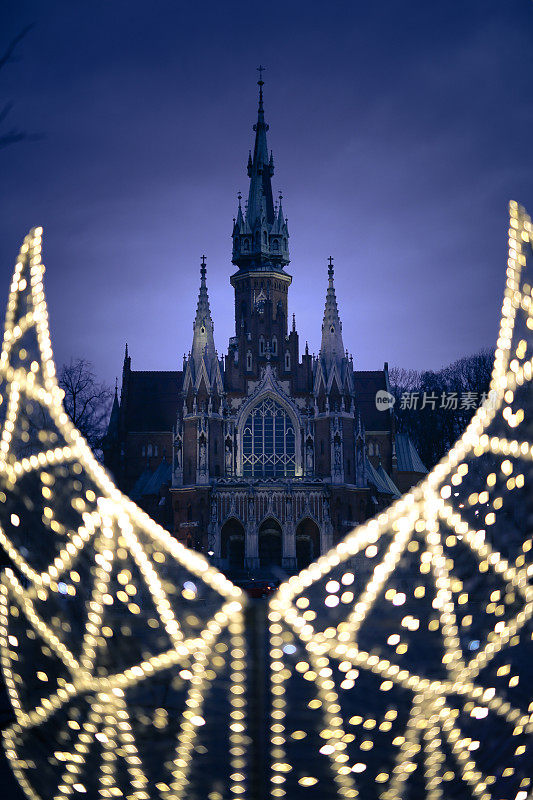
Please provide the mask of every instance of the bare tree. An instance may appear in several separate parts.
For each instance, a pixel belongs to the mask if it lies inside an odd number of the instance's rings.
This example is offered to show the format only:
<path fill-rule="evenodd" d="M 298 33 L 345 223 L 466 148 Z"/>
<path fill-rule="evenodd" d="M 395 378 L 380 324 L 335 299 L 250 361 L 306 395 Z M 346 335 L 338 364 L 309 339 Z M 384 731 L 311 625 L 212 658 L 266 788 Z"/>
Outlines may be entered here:
<path fill-rule="evenodd" d="M 391 390 L 396 399 L 395 412 L 398 430 L 409 434 L 426 466 L 431 469 L 463 433 L 474 413 L 479 402 L 489 389 L 493 358 L 492 351 L 485 349 L 473 355 L 464 357 L 438 371 L 417 371 L 393 367 L 390 371 Z M 436 398 L 436 402 L 426 405 L 420 402 L 412 406 L 402 404 L 401 399 L 404 393 L 418 395 L 420 401 L 425 393 L 428 397 Z M 476 400 L 470 404 L 456 403 L 447 407 L 440 399 L 445 395 L 454 395 L 459 398 L 468 392 Z"/>
<path fill-rule="evenodd" d="M 41 137 L 34 134 L 30 134 L 26 131 L 15 127 L 10 128 L 6 126 L 6 121 L 13 108 L 13 102 L 9 101 L 3 104 L 0 108 L 0 149 L 4 148 L 24 140 L 34 140 Z M 26 37 L 33 27 L 33 25 L 27 25 L 13 38 L 4 51 L 0 53 L 0 71 L 15 60 L 14 56 L 21 41 Z"/>
<path fill-rule="evenodd" d="M 98 381 L 93 370 L 93 365 L 82 357 L 61 366 L 58 377 L 58 382 L 65 394 L 63 402 L 66 412 L 75 426 L 82 434 L 96 454 L 100 455 L 103 439 L 106 432 L 112 398 L 112 391 L 106 384 Z"/>

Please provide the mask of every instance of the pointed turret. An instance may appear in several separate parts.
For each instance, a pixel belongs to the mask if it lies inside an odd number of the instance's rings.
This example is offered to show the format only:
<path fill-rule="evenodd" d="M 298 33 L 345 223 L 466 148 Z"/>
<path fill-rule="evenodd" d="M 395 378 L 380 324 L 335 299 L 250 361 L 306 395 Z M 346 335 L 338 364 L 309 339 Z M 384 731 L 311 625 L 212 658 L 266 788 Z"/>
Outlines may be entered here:
<path fill-rule="evenodd" d="M 185 370 L 186 374 L 184 383 L 191 381 L 194 386 L 198 385 L 203 374 L 207 390 L 220 389 L 222 385 L 219 362 L 214 343 L 214 325 L 211 315 L 206 278 L 206 261 L 203 255 L 200 270 L 200 285 L 196 315 L 193 325 L 193 338 L 192 349 Z"/>
<path fill-rule="evenodd" d="M 343 407 L 341 395 L 345 396 L 344 401 L 344 408 L 348 408 L 353 391 L 353 383 L 351 363 L 348 354 L 344 349 L 342 334 L 342 325 L 339 314 L 335 293 L 333 259 L 329 257 L 328 275 L 329 279 L 322 328 L 322 337 L 320 351 L 314 366 L 314 390 L 316 397 L 321 393 L 338 395 L 338 403 Z"/>
<path fill-rule="evenodd" d="M 205 256 L 202 256 L 200 271 L 201 278 L 196 315 L 193 325 L 193 334 L 192 357 L 197 367 L 202 358 L 209 362 L 215 357 L 214 332 L 214 326 L 211 315 L 206 280 L 206 265 Z"/>
<path fill-rule="evenodd" d="M 336 298 L 334 283 L 334 275 L 333 260 L 330 256 L 328 270 L 328 287 L 326 295 L 325 309 L 322 327 L 322 338 L 320 352 L 320 358 L 328 365 L 339 364 L 345 356 L 342 335 L 342 324 L 340 320 Z"/>
<path fill-rule="evenodd" d="M 233 231 L 233 256 L 232 261 L 242 269 L 252 269 L 260 267 L 267 267 L 278 270 L 289 263 L 288 250 L 288 227 L 280 204 L 277 214 L 274 205 L 271 179 L 274 173 L 274 161 L 272 152 L 268 152 L 267 139 L 268 124 L 265 122 L 262 73 L 265 68 L 259 67 L 260 77 L 259 84 L 259 100 L 257 121 L 253 128 L 255 134 L 254 151 L 248 157 L 247 171 L 250 181 L 247 205 L 243 216 L 239 197 L 239 209 Z"/>

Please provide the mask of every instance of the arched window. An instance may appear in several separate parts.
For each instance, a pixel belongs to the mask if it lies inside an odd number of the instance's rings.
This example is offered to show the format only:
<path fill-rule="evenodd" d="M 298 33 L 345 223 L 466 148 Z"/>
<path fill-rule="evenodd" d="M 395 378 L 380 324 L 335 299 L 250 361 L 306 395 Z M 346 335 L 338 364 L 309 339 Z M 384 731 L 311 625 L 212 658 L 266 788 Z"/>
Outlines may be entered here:
<path fill-rule="evenodd" d="M 285 368 L 287 371 L 290 370 L 291 366 L 291 361 L 290 354 L 287 350 L 285 353 Z"/>
<path fill-rule="evenodd" d="M 150 457 L 152 456 L 152 445 L 150 444 L 148 444 L 147 451 L 147 456 Z"/>
<path fill-rule="evenodd" d="M 272 245 L 272 250 L 275 251 L 279 251 L 279 243 L 278 239 L 274 239 Z"/>
<path fill-rule="evenodd" d="M 374 446 L 372 442 L 370 442 L 368 446 L 368 454 L 372 456 L 374 455 Z"/>
<path fill-rule="evenodd" d="M 243 473 L 245 477 L 267 477 L 282 476 L 293 477 L 295 473 L 296 458 L 295 451 L 295 430 L 291 419 L 283 407 L 272 398 L 266 398 L 252 409 L 246 421 L 243 432 L 242 446 L 243 462 Z"/>
<path fill-rule="evenodd" d="M 250 245 L 249 239 L 245 238 L 243 241 L 243 251 L 248 253 Z"/>
<path fill-rule="evenodd" d="M 277 354 L 277 339 L 275 335 L 272 338 L 272 354 L 276 356 Z"/>
<path fill-rule="evenodd" d="M 247 370 L 250 371 L 252 370 L 252 355 L 251 351 L 248 351 L 247 353 L 246 366 Z"/>
<path fill-rule="evenodd" d="M 264 244 L 268 244 L 268 238 L 267 233 L 265 230 L 263 233 L 263 238 Z"/>
<path fill-rule="evenodd" d="M 158 455 L 158 444 L 154 445 L 154 457 L 157 457 Z"/>
<path fill-rule="evenodd" d="M 265 340 L 262 334 L 259 338 L 259 353 L 262 357 L 265 353 Z"/>
<path fill-rule="evenodd" d="M 146 446 L 144 445 L 142 445 L 141 450 L 141 456 L 144 457 L 146 456 Z"/>
<path fill-rule="evenodd" d="M 380 447 L 379 443 L 376 443 L 375 446 L 375 453 L 378 457 L 380 454 Z"/>

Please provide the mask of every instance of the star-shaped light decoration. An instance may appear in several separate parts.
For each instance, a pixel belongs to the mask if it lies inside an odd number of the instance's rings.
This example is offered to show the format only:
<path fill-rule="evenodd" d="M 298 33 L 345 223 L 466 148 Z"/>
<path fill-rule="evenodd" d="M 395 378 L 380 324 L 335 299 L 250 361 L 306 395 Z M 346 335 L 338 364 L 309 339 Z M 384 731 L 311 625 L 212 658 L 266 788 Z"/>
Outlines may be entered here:
<path fill-rule="evenodd" d="M 304 571 L 283 584 L 270 603 L 271 683 L 272 796 L 289 800 L 347 798 L 366 800 L 526 800 L 531 797 L 533 770 L 533 628 L 532 544 L 533 528 L 533 271 L 531 267 L 531 221 L 522 208 L 511 202 L 506 289 L 490 393 L 463 436 L 426 480 L 384 513 L 352 532 L 343 542 Z"/>
<path fill-rule="evenodd" d="M 10 565 L 3 572 L 0 598 L 1 666 L 16 720 L 4 733 L 5 750 L 19 783 L 29 798 L 64 800 L 68 798 L 128 798 L 132 800 L 207 798 L 213 800 L 242 797 L 245 789 L 246 756 L 243 614 L 243 594 L 198 554 L 187 550 L 118 491 L 65 413 L 55 377 L 42 281 L 41 229 L 33 229 L 22 245 L 11 285 L 0 366 L 2 412 L 0 444 L 0 540 Z"/>

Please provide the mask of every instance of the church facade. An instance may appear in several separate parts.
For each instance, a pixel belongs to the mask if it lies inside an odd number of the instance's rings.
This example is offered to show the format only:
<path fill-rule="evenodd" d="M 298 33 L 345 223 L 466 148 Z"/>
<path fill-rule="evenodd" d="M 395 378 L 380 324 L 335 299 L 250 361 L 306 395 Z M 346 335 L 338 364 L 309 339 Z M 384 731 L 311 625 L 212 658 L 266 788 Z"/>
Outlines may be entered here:
<path fill-rule="evenodd" d="M 294 318 L 289 316 L 289 233 L 281 196 L 275 202 L 271 183 L 275 167 L 268 147 L 261 79 L 254 148 L 248 159 L 249 194 L 244 207 L 240 196 L 232 233 L 233 240 L 231 285 L 234 291 L 235 332 L 222 359 L 215 348 L 214 326 L 209 303 L 205 257 L 200 265 L 200 284 L 191 349 L 179 372 L 132 371 L 131 358 L 126 347 L 120 396 L 116 394 L 104 449 L 105 461 L 120 487 L 184 543 L 204 552 L 217 566 L 236 575 L 241 569 L 256 572 L 278 566 L 289 573 L 303 568 L 341 539 L 348 531 L 388 504 L 425 475 L 425 468 L 408 437 L 395 432 L 393 408 L 382 410 L 375 396 L 390 390 L 387 363 L 381 371 L 358 371 L 344 344 L 335 288 L 333 261 L 330 257 L 319 355 L 310 355 L 307 343 L 302 356 Z"/>

